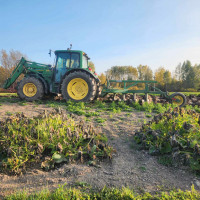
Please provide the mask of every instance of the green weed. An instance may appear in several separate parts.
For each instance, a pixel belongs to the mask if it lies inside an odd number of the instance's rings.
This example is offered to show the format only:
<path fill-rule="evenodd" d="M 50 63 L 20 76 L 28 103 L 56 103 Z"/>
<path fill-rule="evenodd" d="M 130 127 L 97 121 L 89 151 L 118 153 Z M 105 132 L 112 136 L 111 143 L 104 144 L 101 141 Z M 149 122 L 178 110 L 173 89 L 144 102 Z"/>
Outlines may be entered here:
<path fill-rule="evenodd" d="M 107 119 L 99 117 L 98 117 L 94 119 L 96 120 L 95 121 L 99 123 L 105 123 L 103 122 L 107 121 Z"/>
<path fill-rule="evenodd" d="M 86 126 L 84 122 L 82 121 L 78 123 L 66 115 L 62 114 L 58 110 L 48 114 L 45 113 L 33 119 L 25 117 L 23 114 L 17 114 L 16 117 L 8 118 L 5 122 L 1 122 L 0 131 L 0 161 L 1 159 L 0 170 L 10 173 L 15 173 L 19 174 L 25 170 L 27 166 L 34 162 L 41 163 L 41 167 L 47 170 L 54 167 L 57 163 L 68 162 L 72 162 L 78 160 L 82 162 L 89 160 L 93 160 L 96 158 L 104 158 L 112 156 L 112 148 L 105 145 L 107 140 L 106 136 L 101 133 L 96 133 L 95 129 L 91 126 Z"/>
<path fill-rule="evenodd" d="M 172 162 L 176 165 L 189 165 L 194 172 L 200 173 L 200 114 L 195 111 L 176 107 L 178 108 L 170 109 L 162 114 L 157 115 L 149 122 L 143 125 L 141 131 L 137 133 L 134 138 L 136 142 L 140 144 L 145 149 L 149 150 L 149 153 L 153 155 L 164 155 L 159 158 L 159 162 L 169 166 Z"/>
<path fill-rule="evenodd" d="M 23 106 L 28 105 L 27 102 L 22 101 L 17 103 L 20 104 L 18 105 Z"/>
<path fill-rule="evenodd" d="M 95 116 L 99 116 L 100 114 L 97 112 L 88 112 L 84 115 L 87 117 Z"/>
<path fill-rule="evenodd" d="M 164 156 L 160 156 L 158 159 L 158 162 L 163 165 L 168 166 L 172 166 L 173 162 L 172 157 L 168 155 L 162 155 Z"/>
<path fill-rule="evenodd" d="M 14 114 L 11 112 L 7 111 L 5 114 L 9 116 L 12 116 Z"/>
<path fill-rule="evenodd" d="M 98 100 L 96 101 L 95 102 L 95 107 L 98 108 L 102 109 L 103 111 L 106 107 L 106 103 Z"/>
<path fill-rule="evenodd" d="M 142 166 L 138 168 L 143 172 L 146 172 L 146 167 L 144 166 Z"/>
<path fill-rule="evenodd" d="M 153 116 L 151 114 L 147 114 L 145 115 L 147 118 L 151 118 Z"/>

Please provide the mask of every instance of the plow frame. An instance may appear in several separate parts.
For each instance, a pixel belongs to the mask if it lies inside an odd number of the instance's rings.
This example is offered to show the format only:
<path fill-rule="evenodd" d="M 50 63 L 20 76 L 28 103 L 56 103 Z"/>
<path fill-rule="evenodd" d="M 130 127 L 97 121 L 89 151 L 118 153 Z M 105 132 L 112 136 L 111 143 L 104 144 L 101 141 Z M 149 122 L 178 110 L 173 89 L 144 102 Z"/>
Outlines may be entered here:
<path fill-rule="evenodd" d="M 109 93 L 115 93 L 113 94 L 119 93 L 126 94 L 130 93 L 134 94 L 138 93 L 142 93 L 146 95 L 149 94 L 159 94 L 163 96 L 163 97 L 167 99 L 171 99 L 171 98 L 168 92 L 164 92 L 161 90 L 151 85 L 157 83 L 157 81 L 147 81 L 129 80 L 107 80 L 107 85 L 103 87 L 102 92 L 102 96 L 104 96 Z M 131 87 L 136 86 L 141 83 L 144 83 L 145 85 L 145 89 L 143 90 L 130 90 Z M 119 89 L 111 87 L 110 83 L 123 83 L 123 89 Z M 127 83 L 133 83 L 131 84 L 127 86 Z"/>

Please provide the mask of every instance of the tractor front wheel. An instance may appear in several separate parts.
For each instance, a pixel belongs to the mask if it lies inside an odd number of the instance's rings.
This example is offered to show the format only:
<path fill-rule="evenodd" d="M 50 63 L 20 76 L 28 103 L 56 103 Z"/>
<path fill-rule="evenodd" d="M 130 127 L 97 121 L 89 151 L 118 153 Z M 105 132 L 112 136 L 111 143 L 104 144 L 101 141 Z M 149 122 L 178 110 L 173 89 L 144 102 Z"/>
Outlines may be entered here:
<path fill-rule="evenodd" d="M 18 88 L 17 93 L 20 98 L 20 99 L 28 101 L 32 101 L 40 99 L 44 96 L 44 91 L 43 84 L 37 79 L 33 77 L 26 77 L 28 78 L 24 78 L 19 84 Z"/>
<path fill-rule="evenodd" d="M 95 79 L 93 78 L 88 74 L 84 72 L 80 71 L 76 71 L 76 72 L 71 73 L 64 78 L 61 88 L 61 91 L 62 95 L 65 100 L 69 100 L 70 99 L 78 102 L 81 101 L 87 102 L 88 101 L 92 101 L 94 98 L 96 94 L 96 88 L 97 88 Z"/>
<path fill-rule="evenodd" d="M 181 93 L 175 93 L 170 96 L 170 97 L 173 104 L 175 104 L 180 107 L 183 107 L 186 103 L 187 102 L 186 99 L 185 95 Z"/>

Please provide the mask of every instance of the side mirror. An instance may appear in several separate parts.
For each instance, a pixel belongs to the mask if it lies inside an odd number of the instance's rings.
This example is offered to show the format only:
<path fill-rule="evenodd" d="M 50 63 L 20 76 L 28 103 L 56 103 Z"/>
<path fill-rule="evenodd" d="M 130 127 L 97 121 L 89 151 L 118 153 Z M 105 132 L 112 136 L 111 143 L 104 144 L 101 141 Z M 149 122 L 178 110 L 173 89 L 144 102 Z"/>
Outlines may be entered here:
<path fill-rule="evenodd" d="M 50 49 L 48 54 L 50 55 L 51 58 L 51 49 Z"/>

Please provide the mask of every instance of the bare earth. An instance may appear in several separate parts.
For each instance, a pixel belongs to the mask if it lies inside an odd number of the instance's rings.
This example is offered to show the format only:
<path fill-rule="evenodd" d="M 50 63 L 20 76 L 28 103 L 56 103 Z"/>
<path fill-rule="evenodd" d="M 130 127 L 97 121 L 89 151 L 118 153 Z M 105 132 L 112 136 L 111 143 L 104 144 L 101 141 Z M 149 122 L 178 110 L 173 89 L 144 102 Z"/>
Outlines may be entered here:
<path fill-rule="evenodd" d="M 117 150 L 111 161 L 105 161 L 100 164 L 100 167 L 95 167 L 87 166 L 87 164 L 66 164 L 55 170 L 48 172 L 43 171 L 39 168 L 28 169 L 27 173 L 20 176 L 9 176 L 4 174 L 0 174 L 0 199 L 5 195 L 10 194 L 17 190 L 21 190 L 25 188 L 29 191 L 38 191 L 44 188 L 53 189 L 64 183 L 69 186 L 73 185 L 78 182 L 84 182 L 90 184 L 92 187 L 100 189 L 104 187 L 105 185 L 109 187 L 119 187 L 128 186 L 137 190 L 142 190 L 152 192 L 159 190 L 163 187 L 168 189 L 175 188 L 186 189 L 190 190 L 192 183 L 198 191 L 200 188 L 200 178 L 183 168 L 166 167 L 158 163 L 156 157 L 151 156 L 145 151 L 137 150 L 133 140 L 133 136 L 135 132 L 141 125 L 144 119 L 148 120 L 143 112 L 133 112 L 127 115 L 128 112 L 122 112 L 119 114 L 112 114 L 102 113 L 101 117 L 107 119 L 103 126 L 99 125 L 92 120 L 87 123 L 92 123 L 97 129 L 101 129 L 108 137 L 108 142 Z M 43 105 L 39 105 L 37 106 L 31 103 L 27 103 L 24 107 L 16 103 L 1 103 L 0 110 L 0 120 L 5 119 L 11 113 L 22 112 L 27 116 L 31 117 L 37 115 L 44 110 L 49 111 L 54 109 Z"/>

